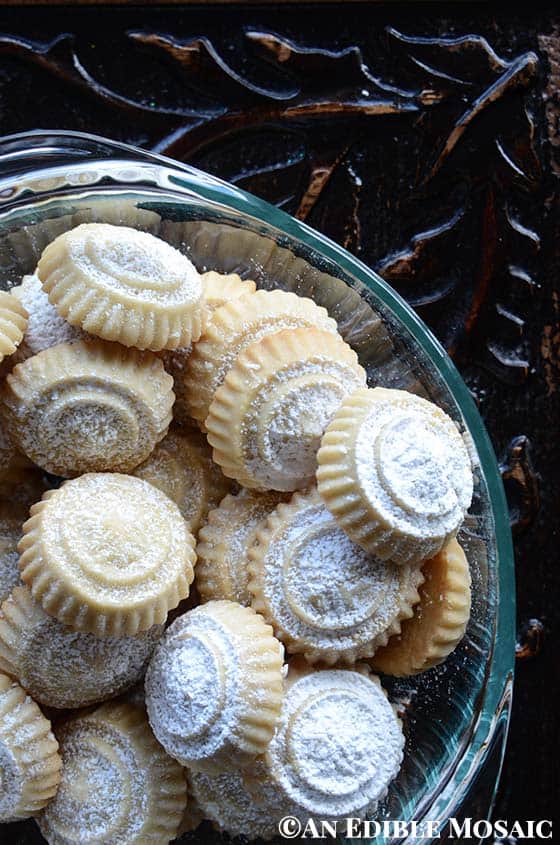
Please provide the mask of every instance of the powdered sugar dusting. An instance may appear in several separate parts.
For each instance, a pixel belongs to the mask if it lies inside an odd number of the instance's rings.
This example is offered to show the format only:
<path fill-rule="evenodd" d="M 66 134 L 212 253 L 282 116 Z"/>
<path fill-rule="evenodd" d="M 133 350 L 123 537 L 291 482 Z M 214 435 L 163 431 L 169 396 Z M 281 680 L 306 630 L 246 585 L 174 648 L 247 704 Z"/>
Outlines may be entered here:
<path fill-rule="evenodd" d="M 24 343 L 29 351 L 33 355 L 57 344 L 89 337 L 86 333 L 65 321 L 58 313 L 55 307 L 51 305 L 38 277 L 34 274 L 24 277 L 20 286 L 13 288 L 11 293 L 18 298 L 25 308 L 28 314 L 28 321 L 24 336 Z"/>
<path fill-rule="evenodd" d="M 222 625 L 201 607 L 177 619 L 170 627 L 156 650 L 147 672 L 145 684 L 148 716 L 156 737 L 170 755 L 186 765 L 210 757 L 232 740 L 239 713 L 239 681 L 240 666 L 235 643 Z"/>
<path fill-rule="evenodd" d="M 311 815 L 333 818 L 363 813 L 369 806 L 383 795 L 388 785 L 398 772 L 402 760 L 404 740 L 400 724 L 381 687 L 365 674 L 348 670 L 322 670 L 301 677 L 287 690 L 280 725 L 270 745 L 267 757 L 269 771 L 277 784 L 291 800 Z"/>
<path fill-rule="evenodd" d="M 8 822 L 13 820 L 13 814 L 21 797 L 23 785 L 21 771 L 10 745 L 5 742 L 0 733 L 0 822 Z"/>
<path fill-rule="evenodd" d="M 164 241 L 150 234 L 127 227 L 93 223 L 79 226 L 62 237 L 66 239 L 69 255 L 76 270 L 88 279 L 91 284 L 110 293 L 117 291 L 129 297 L 152 304 L 154 299 L 162 304 L 196 304 L 202 297 L 202 285 L 200 277 L 190 260 Z"/>

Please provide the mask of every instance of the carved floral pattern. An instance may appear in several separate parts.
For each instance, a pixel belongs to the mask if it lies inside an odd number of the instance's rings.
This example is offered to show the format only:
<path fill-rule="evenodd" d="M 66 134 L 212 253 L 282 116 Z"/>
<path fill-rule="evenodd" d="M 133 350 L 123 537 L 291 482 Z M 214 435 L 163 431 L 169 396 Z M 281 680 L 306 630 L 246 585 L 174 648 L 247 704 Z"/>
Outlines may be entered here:
<path fill-rule="evenodd" d="M 524 318 L 536 286 L 534 265 L 540 242 L 524 218 L 524 199 L 539 188 L 540 172 L 530 98 L 539 64 L 531 51 L 507 61 L 499 56 L 485 39 L 475 34 L 452 38 L 412 38 L 389 27 L 373 68 L 356 45 L 337 50 L 305 46 L 276 33 L 251 27 L 241 32 L 242 62 L 233 60 L 222 45 L 206 37 L 181 38 L 163 31 L 128 30 L 129 47 L 165 64 L 163 74 L 178 81 L 185 95 L 168 103 L 125 95 L 97 78 L 73 34 L 62 34 L 44 43 L 10 35 L 0 35 L 0 53 L 24 60 L 148 130 L 154 150 L 212 171 L 282 207 L 326 232 L 370 263 L 416 307 L 454 356 L 475 343 L 481 364 L 507 383 L 522 383 L 530 369 Z M 367 219 L 364 196 L 379 218 Z M 378 225 L 385 229 L 386 238 L 376 236 Z M 407 135 L 414 136 L 414 148 L 407 147 Z"/>

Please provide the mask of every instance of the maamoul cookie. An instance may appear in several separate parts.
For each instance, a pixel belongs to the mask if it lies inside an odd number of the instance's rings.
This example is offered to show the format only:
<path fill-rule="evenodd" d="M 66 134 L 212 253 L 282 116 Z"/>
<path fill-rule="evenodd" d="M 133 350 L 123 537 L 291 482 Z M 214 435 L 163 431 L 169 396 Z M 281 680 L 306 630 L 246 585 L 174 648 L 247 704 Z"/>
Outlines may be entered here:
<path fill-rule="evenodd" d="M 187 258 L 168 244 L 150 234 L 127 227 L 98 223 L 81 225 L 59 236 L 44 250 L 37 268 L 37 273 L 51 302 L 69 323 L 106 340 L 117 341 L 124 345 L 156 351 L 186 346 L 200 337 L 205 319 L 202 284 L 199 274 Z"/>
<path fill-rule="evenodd" d="M 173 430 L 158 444 L 147 460 L 134 470 L 134 475 L 156 486 L 177 504 L 191 531 L 195 533 L 206 517 L 210 509 L 216 507 L 231 488 L 231 481 L 225 478 L 219 467 L 212 460 L 211 450 L 205 437 L 194 429 L 181 431 Z"/>
<path fill-rule="evenodd" d="M 283 649 L 261 617 L 252 610 L 228 601 L 213 601 L 192 610 L 175 620 L 157 646 L 146 676 L 146 701 L 150 723 L 156 737 L 170 755 L 191 769 L 215 773 L 250 764 L 258 754 L 263 753 L 273 734 L 281 708 Z"/>
<path fill-rule="evenodd" d="M 50 722 L 44 717 L 39 708 L 16 682 L 0 673 L 0 822 L 8 822 L 28 818 L 42 809 L 56 793 L 60 780 L 61 759 L 58 752 L 58 744 L 52 733 Z"/>
<path fill-rule="evenodd" d="M 310 664 L 319 661 L 331 665 L 338 661 L 352 663 L 363 657 L 371 657 L 379 646 L 385 644 L 390 636 L 400 630 L 401 621 L 412 615 L 412 607 L 419 599 L 417 588 L 424 578 L 418 566 L 398 566 L 371 556 L 347 537 L 313 488 L 308 494 L 295 494 L 289 504 L 280 504 L 256 535 L 257 541 L 249 551 L 250 591 L 253 597 L 252 607 L 261 613 L 290 653 L 301 653 Z"/>
<path fill-rule="evenodd" d="M 245 487 L 288 491 L 307 486 L 313 481 L 317 465 L 316 456 L 325 429 L 345 396 L 357 388 L 366 384 L 366 374 L 359 364 L 356 353 L 335 333 L 307 328 L 283 330 L 263 337 L 241 352 L 214 396 L 205 423 L 214 458 L 227 476 L 234 478 Z"/>
<path fill-rule="evenodd" d="M 350 817 L 364 817 L 386 793 L 389 784 L 398 773 L 403 756 L 404 738 L 401 725 L 377 678 L 360 667 L 360 671 L 340 669 L 313 670 L 301 661 L 293 661 L 289 668 L 280 723 L 263 757 L 266 770 L 267 792 L 273 790 L 296 809 L 291 812 L 305 822 L 311 816 L 321 819 L 340 820 Z M 253 772 L 247 772 L 245 779 L 249 789 L 253 791 Z M 261 784 L 255 783 L 255 799 L 262 788 L 262 778 L 258 772 Z"/>
<path fill-rule="evenodd" d="M 468 562 L 464 552 L 456 539 L 451 539 L 435 557 L 425 562 L 422 567 L 425 580 L 419 590 L 420 599 L 411 618 L 403 622 L 400 634 L 391 637 L 387 645 L 377 650 L 371 662 L 375 670 L 391 675 L 402 676 L 415 675 L 443 662 L 458 644 L 464 635 L 470 614 L 471 595 L 470 586 L 471 581 Z"/>
<path fill-rule="evenodd" d="M 0 671 L 16 678 L 23 687 L 38 703 L 55 708 L 76 708 L 104 701 L 121 693 L 131 687 L 143 677 L 153 650 L 163 631 L 163 626 L 157 625 L 132 637 L 98 637 L 93 634 L 77 632 L 48 615 L 32 597 L 28 587 L 14 587 L 12 594 L 0 607 Z"/>
<path fill-rule="evenodd" d="M 41 832 L 50 845 L 165 845 L 175 838 L 186 803 L 186 780 L 180 766 L 163 751 L 153 736 L 143 710 L 128 703 L 107 703 L 86 715 L 78 715 L 55 729 L 63 761 L 62 778 L 58 794 L 37 819 Z"/>
<path fill-rule="evenodd" d="M 193 799 L 202 816 L 212 821 L 216 827 L 234 837 L 243 835 L 252 840 L 259 838 L 270 839 L 279 835 L 278 824 L 281 818 L 289 813 L 291 806 L 275 796 L 272 802 L 264 800 L 265 796 L 260 795 L 262 806 L 247 789 L 239 771 L 230 771 L 212 775 L 202 772 L 193 771 L 188 773 L 189 796 Z"/>
<path fill-rule="evenodd" d="M 1 394 L 3 416 L 14 440 L 28 457 L 52 474 L 68 477 L 95 471 L 129 472 L 145 460 L 168 429 L 174 397 L 171 378 L 164 370 L 162 362 L 154 355 L 96 341 L 59 345 L 49 348 L 18 365 L 8 377 Z"/>
<path fill-rule="evenodd" d="M 33 274 L 24 276 L 21 284 L 11 289 L 12 296 L 16 297 L 24 307 L 28 315 L 28 320 L 20 350 L 22 360 L 58 344 L 83 339 L 87 336 L 82 330 L 73 326 L 61 317 L 56 309 L 50 302 L 37 275 Z"/>
<path fill-rule="evenodd" d="M 234 601 L 245 606 L 251 605 L 251 597 L 248 587 L 249 578 L 248 565 L 248 550 L 255 542 L 257 530 L 273 510 L 283 499 L 283 494 L 274 491 L 259 492 L 243 489 L 236 495 L 228 495 L 220 502 L 219 506 L 209 512 L 207 523 L 200 529 L 197 547 L 197 564 L 195 572 L 195 581 L 203 601 L 218 599 Z"/>
<path fill-rule="evenodd" d="M 21 342 L 23 338 L 27 323 L 28 317 L 27 313 L 25 309 L 18 300 L 9 293 L 4 291 L 0 291 L 0 362 L 6 357 L 14 353 Z"/>
<path fill-rule="evenodd" d="M 270 291 L 260 290 L 250 296 L 228 302 L 215 311 L 199 342 L 195 346 L 187 362 L 185 373 L 186 396 L 190 413 L 193 418 L 204 424 L 215 393 L 222 383 L 238 355 L 248 346 L 265 335 L 288 328 L 305 327 L 336 332 L 336 322 L 329 317 L 325 309 L 316 305 L 312 300 L 300 297 L 293 293 L 278 290 Z"/>
<path fill-rule="evenodd" d="M 470 459 L 463 440 L 454 422 L 437 405 L 405 391 L 375 388 L 359 390 L 344 400 L 325 433 L 318 456 L 318 489 L 327 506 L 347 534 L 366 550 L 382 558 L 404 563 L 433 557 L 456 532 L 463 520 L 472 498 L 473 480 Z"/>
<path fill-rule="evenodd" d="M 4 500 L 0 500 L 0 603 L 9 596 L 13 588 L 20 583 L 19 556 L 17 546 L 22 534 L 22 527 L 28 512 L 20 505 L 15 505 Z"/>
<path fill-rule="evenodd" d="M 168 612 L 187 596 L 194 577 L 194 539 L 174 502 L 149 483 L 135 477 L 114 473 L 85 474 L 63 484 L 59 489 L 49 491 L 31 509 L 31 517 L 24 525 L 24 535 L 19 545 L 21 576 L 45 611 L 76 630 L 94 633 L 98 636 L 130 636 L 164 622 Z"/>

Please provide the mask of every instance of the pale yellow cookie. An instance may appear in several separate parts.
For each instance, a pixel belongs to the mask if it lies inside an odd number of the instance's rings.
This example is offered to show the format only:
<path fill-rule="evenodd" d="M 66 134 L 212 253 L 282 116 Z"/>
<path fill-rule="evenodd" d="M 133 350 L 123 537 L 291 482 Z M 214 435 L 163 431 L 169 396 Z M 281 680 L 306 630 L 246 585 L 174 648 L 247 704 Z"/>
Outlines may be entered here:
<path fill-rule="evenodd" d="M 218 599 L 235 601 L 245 606 L 251 605 L 251 596 L 248 589 L 249 576 L 248 567 L 248 551 L 255 541 L 257 530 L 266 518 L 283 499 L 283 494 L 274 491 L 259 492 L 243 489 L 236 495 L 228 495 L 220 503 L 218 507 L 210 511 L 207 523 L 200 529 L 198 543 L 196 548 L 197 560 L 195 575 L 196 583 L 203 601 Z"/>
<path fill-rule="evenodd" d="M 14 587 L 11 596 L 0 606 L 0 671 L 17 679 L 24 689 L 40 704 L 55 708 L 76 708 L 98 703 L 118 695 L 134 685 L 143 677 L 153 650 L 163 631 L 163 626 L 156 625 L 146 631 L 130 637 L 98 637 L 93 634 L 75 631 L 47 614 L 33 598 L 27 586 Z"/>
<path fill-rule="evenodd" d="M 238 355 L 252 343 L 264 336 L 288 328 L 307 327 L 336 332 L 336 322 L 329 317 L 327 311 L 310 300 L 291 293 L 278 290 L 270 291 L 260 290 L 255 293 L 227 303 L 214 311 L 207 328 L 188 359 L 185 372 L 186 397 L 191 417 L 204 424 L 216 390 L 220 387 Z"/>
<path fill-rule="evenodd" d="M 412 615 L 412 607 L 419 600 L 418 587 L 424 578 L 418 566 L 400 566 L 374 558 L 348 538 L 325 507 L 315 489 L 305 494 L 295 494 L 289 504 L 279 504 L 256 535 L 256 542 L 249 551 L 250 592 L 254 595 L 252 605 L 273 628 L 289 653 L 303 654 L 309 663 L 321 662 L 331 665 L 337 662 L 353 663 L 358 659 L 372 656 L 377 648 L 400 630 L 401 622 Z"/>
<path fill-rule="evenodd" d="M 41 501 L 31 508 L 31 516 L 24 526 L 24 535 L 19 545 L 22 581 L 30 586 L 33 596 L 49 614 L 76 630 L 94 633 L 99 636 L 130 636 L 164 622 L 168 612 L 187 596 L 194 577 L 194 539 L 174 502 L 149 483 L 135 477 L 113 473 L 85 474 L 67 482 L 58 489 L 46 492 Z"/>
<path fill-rule="evenodd" d="M 0 673 L 0 823 L 24 819 L 34 815 L 44 807 L 56 794 L 60 780 L 61 760 L 58 750 L 58 744 L 51 731 L 51 724 L 43 715 L 38 706 L 13 679 Z"/>
<path fill-rule="evenodd" d="M 470 614 L 471 596 L 471 581 L 468 562 L 463 550 L 456 540 L 452 538 L 436 556 L 423 564 L 424 583 L 419 589 L 420 599 L 411 618 L 403 622 L 400 634 L 391 637 L 387 645 L 377 651 L 371 661 L 372 667 L 388 675 L 403 676 L 415 675 L 443 662 L 463 638 Z"/>
<path fill-rule="evenodd" d="M 18 299 L 14 297 L 9 293 L 4 291 L 0 291 L 0 361 L 14 353 L 22 341 L 27 324 L 28 316 L 27 312 Z"/>
<path fill-rule="evenodd" d="M 255 292 L 257 287 L 253 280 L 242 280 L 240 276 L 236 273 L 224 274 L 213 271 L 209 271 L 201 274 L 205 304 L 208 310 L 212 313 L 218 308 L 230 301 Z"/>
<path fill-rule="evenodd" d="M 8 378 L 1 394 L 3 416 L 11 435 L 21 450 L 38 465 L 53 474 L 68 477 L 95 471 L 129 472 L 144 461 L 167 432 L 174 398 L 171 377 L 166 373 L 160 360 L 152 354 L 95 341 L 56 345 L 18 365 Z"/>
<path fill-rule="evenodd" d="M 225 478 L 219 467 L 213 463 L 211 450 L 204 436 L 193 429 L 180 432 L 173 430 L 160 442 L 147 460 L 134 470 L 134 475 L 156 486 L 177 504 L 191 531 L 195 533 L 205 519 L 210 509 L 216 507 L 231 488 L 231 481 Z"/>
<path fill-rule="evenodd" d="M 313 482 L 317 465 L 316 457 L 323 433 L 345 396 L 366 383 L 366 373 L 359 364 L 356 353 L 335 333 L 307 328 L 285 330 L 265 336 L 240 353 L 221 386 L 216 392 L 205 423 L 214 458 L 227 476 L 234 478 L 245 487 L 289 491 L 307 486 Z"/>
<path fill-rule="evenodd" d="M 23 531 L 23 524 L 27 517 L 27 509 L 19 505 L 8 502 L 0 499 L 0 603 L 4 601 L 10 594 L 15 586 L 20 583 L 19 557 L 17 546 Z"/>
<path fill-rule="evenodd" d="M 73 326 L 61 317 L 56 309 L 50 302 L 37 275 L 33 274 L 24 276 L 20 285 L 12 288 L 10 292 L 12 296 L 16 297 L 26 310 L 28 318 L 23 340 L 19 348 L 21 361 L 55 345 L 83 339 L 89 336 L 81 330 Z"/>
<path fill-rule="evenodd" d="M 342 821 L 348 817 L 363 818 L 374 810 L 378 801 L 386 795 L 389 784 L 397 775 L 403 758 L 404 738 L 401 725 L 377 678 L 360 666 L 359 670 L 337 669 L 314 670 L 302 661 L 294 661 L 289 668 L 280 723 L 263 757 L 264 777 L 260 770 L 243 774 L 248 787 L 259 801 L 263 793 L 276 796 L 276 803 L 282 800 L 291 807 L 290 814 L 306 824 L 309 818 Z"/>
<path fill-rule="evenodd" d="M 168 244 L 150 234 L 127 227 L 98 223 L 81 225 L 57 237 L 43 252 L 37 268 L 37 273 L 51 302 L 69 323 L 106 340 L 117 341 L 124 345 L 155 351 L 183 347 L 200 337 L 205 319 L 202 282 L 197 271 L 187 258 Z"/>
<path fill-rule="evenodd" d="M 261 617 L 252 610 L 229 601 L 212 601 L 198 607 L 175 620 L 156 649 L 146 676 L 146 704 L 151 725 L 156 737 L 170 755 L 189 768 L 214 773 L 250 765 L 256 756 L 264 752 L 273 734 L 281 708 L 283 649 Z"/>
<path fill-rule="evenodd" d="M 104 704 L 88 715 L 77 715 L 56 728 L 63 764 L 60 788 L 56 797 L 39 816 L 37 821 L 42 834 L 50 845 L 165 845 L 175 838 L 187 801 L 185 776 L 180 766 L 165 753 L 153 736 L 143 710 L 127 702 Z"/>
<path fill-rule="evenodd" d="M 317 479 L 319 492 L 331 512 L 348 535 L 366 550 L 379 557 L 401 563 L 408 563 L 433 557 L 458 530 L 470 505 L 473 491 L 473 478 L 469 454 L 457 426 L 445 412 L 431 402 L 405 391 L 376 388 L 359 390 L 344 400 L 325 433 L 318 455 Z"/>

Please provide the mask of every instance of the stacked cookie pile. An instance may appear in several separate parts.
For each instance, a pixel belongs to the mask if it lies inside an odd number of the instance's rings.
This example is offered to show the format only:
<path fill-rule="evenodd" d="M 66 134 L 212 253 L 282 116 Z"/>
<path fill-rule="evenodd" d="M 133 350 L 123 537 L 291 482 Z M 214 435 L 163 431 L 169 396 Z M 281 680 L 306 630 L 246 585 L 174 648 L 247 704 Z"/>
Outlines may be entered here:
<path fill-rule="evenodd" d="M 272 838 L 282 816 L 335 820 L 372 814 L 401 766 L 405 736 L 375 671 L 404 676 L 421 672 L 445 659 L 464 635 L 470 608 L 469 564 L 455 537 L 471 501 L 473 482 L 469 456 L 458 428 L 438 406 L 404 391 L 367 387 L 365 371 L 324 308 L 291 292 L 262 290 L 235 275 L 199 274 L 186 256 L 152 235 L 122 226 L 85 224 L 56 238 L 44 251 L 35 274 L 0 298 L 0 354 L 5 378 L 0 394 L 0 551 L 0 821 L 34 816 L 50 845 L 166 843 L 205 817 L 233 835 Z"/>

